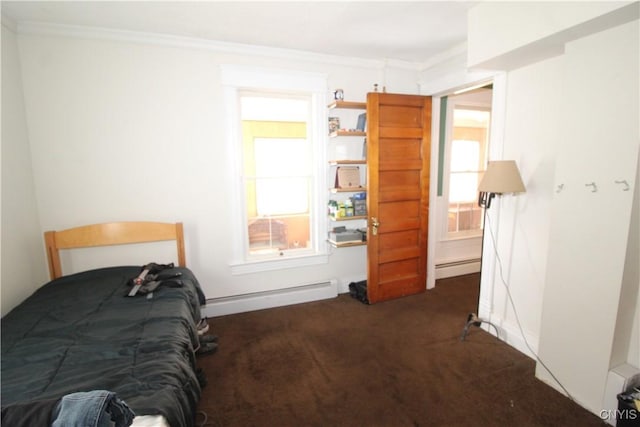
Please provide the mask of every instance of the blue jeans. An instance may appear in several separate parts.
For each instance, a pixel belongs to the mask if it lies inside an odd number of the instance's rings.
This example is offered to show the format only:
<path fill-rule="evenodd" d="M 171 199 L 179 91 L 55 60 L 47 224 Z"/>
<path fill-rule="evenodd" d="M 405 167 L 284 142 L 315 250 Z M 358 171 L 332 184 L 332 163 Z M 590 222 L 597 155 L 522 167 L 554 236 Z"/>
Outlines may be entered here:
<path fill-rule="evenodd" d="M 131 425 L 135 415 L 131 409 L 121 400 L 117 397 L 115 393 L 103 390 L 94 390 L 96 391 L 74 393 L 64 396 L 57 405 L 53 412 L 51 427 L 113 427 L 127 427 Z"/>

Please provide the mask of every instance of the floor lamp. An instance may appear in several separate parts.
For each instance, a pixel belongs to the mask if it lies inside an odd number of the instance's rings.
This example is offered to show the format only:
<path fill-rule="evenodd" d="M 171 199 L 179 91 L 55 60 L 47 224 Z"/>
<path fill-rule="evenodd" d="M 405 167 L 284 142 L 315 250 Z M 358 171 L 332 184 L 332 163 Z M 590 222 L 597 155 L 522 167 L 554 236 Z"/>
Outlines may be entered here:
<path fill-rule="evenodd" d="M 478 188 L 479 194 L 478 205 L 484 209 L 484 216 L 481 253 L 481 271 L 484 248 L 484 241 L 487 212 L 491 205 L 491 201 L 498 195 L 513 193 L 520 193 L 526 191 L 517 166 L 514 160 L 504 160 L 500 161 L 490 161 Z M 499 335 L 498 328 L 489 321 L 479 318 L 476 313 L 470 313 L 468 317 L 462 333 L 461 340 L 465 339 L 471 325 L 480 327 L 482 323 L 490 324 L 495 329 L 497 337 Z"/>

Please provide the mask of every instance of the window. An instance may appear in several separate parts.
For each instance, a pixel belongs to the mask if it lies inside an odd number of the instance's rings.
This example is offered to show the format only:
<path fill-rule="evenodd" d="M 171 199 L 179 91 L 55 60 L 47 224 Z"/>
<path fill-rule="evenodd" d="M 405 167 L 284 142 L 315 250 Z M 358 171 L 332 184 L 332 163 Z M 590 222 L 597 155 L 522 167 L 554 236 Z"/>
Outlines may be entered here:
<path fill-rule="evenodd" d="M 482 228 L 482 210 L 477 203 L 478 194 L 477 190 L 480 179 L 486 167 L 487 142 L 489 138 L 488 134 L 490 119 L 490 112 L 485 109 L 458 106 L 453 109 L 453 132 L 450 147 L 449 164 L 448 217 L 448 237 L 453 237 L 477 234 Z"/>
<path fill-rule="evenodd" d="M 313 193 L 313 148 L 310 140 L 307 136 L 308 122 L 310 115 L 310 98 L 284 94 L 258 93 L 240 93 L 241 120 L 244 164 L 245 205 L 247 221 L 248 255 L 253 256 L 273 254 L 284 255 L 284 251 L 299 251 L 309 249 L 313 244 L 311 230 L 311 212 Z"/>
<path fill-rule="evenodd" d="M 324 209 L 326 196 L 325 143 L 327 76 L 315 73 L 298 72 L 241 66 L 226 65 L 222 67 L 221 79 L 224 90 L 227 146 L 230 157 L 229 183 L 233 224 L 233 232 L 231 268 L 232 274 L 239 274 L 324 263 L 328 262 L 327 249 L 323 232 L 327 226 Z"/>

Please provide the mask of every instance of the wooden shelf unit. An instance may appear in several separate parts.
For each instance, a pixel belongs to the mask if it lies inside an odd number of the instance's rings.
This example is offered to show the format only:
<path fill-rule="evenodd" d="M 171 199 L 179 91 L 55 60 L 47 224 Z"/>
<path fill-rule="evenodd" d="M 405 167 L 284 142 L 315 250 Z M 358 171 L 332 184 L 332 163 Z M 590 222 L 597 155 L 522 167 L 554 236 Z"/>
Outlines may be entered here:
<path fill-rule="evenodd" d="M 353 188 L 332 188 L 330 189 L 331 193 L 335 193 L 362 192 L 366 192 L 366 187 L 357 187 Z"/>
<path fill-rule="evenodd" d="M 331 142 L 348 144 L 352 144 L 356 141 L 360 142 L 362 139 L 345 139 L 339 140 L 339 137 L 367 137 L 366 131 L 339 129 L 329 134 L 329 138 L 335 138 L 336 140 Z M 341 109 L 361 110 L 366 112 L 367 102 L 356 102 L 340 100 L 336 100 L 327 105 L 328 110 Z M 335 167 L 354 165 L 367 165 L 367 159 L 338 159 L 329 161 L 329 167 Z M 339 248 L 362 246 L 367 246 L 367 241 L 355 241 L 337 242 L 327 239 L 327 241 L 332 247 Z M 346 188 L 329 188 L 331 194 L 344 193 L 350 193 L 367 192 L 366 186 L 362 186 Z M 355 216 L 334 217 L 329 215 L 329 220 L 333 222 L 339 222 L 359 220 L 367 220 L 367 215 L 353 215 Z"/>
<path fill-rule="evenodd" d="M 348 165 L 366 165 L 367 161 L 365 159 L 362 159 L 358 160 L 330 160 L 329 163 L 331 166 Z"/>
<path fill-rule="evenodd" d="M 368 216 L 364 215 L 359 215 L 357 216 L 356 216 L 334 217 L 330 216 L 329 217 L 331 221 L 341 221 L 360 220 L 366 220 Z"/>
<path fill-rule="evenodd" d="M 331 240 L 327 240 L 328 243 L 334 247 L 339 248 L 350 247 L 359 246 L 363 246 L 367 244 L 367 242 L 359 241 L 336 242 L 335 242 Z"/>
<path fill-rule="evenodd" d="M 345 136 L 362 137 L 366 136 L 366 132 L 362 131 L 354 131 L 344 130 L 342 129 L 337 131 L 329 133 L 329 137 L 333 138 L 341 136 Z"/>
<path fill-rule="evenodd" d="M 342 108 L 343 109 L 359 109 L 366 110 L 366 102 L 357 102 L 349 101 L 337 100 L 328 104 L 327 108 L 330 109 Z"/>

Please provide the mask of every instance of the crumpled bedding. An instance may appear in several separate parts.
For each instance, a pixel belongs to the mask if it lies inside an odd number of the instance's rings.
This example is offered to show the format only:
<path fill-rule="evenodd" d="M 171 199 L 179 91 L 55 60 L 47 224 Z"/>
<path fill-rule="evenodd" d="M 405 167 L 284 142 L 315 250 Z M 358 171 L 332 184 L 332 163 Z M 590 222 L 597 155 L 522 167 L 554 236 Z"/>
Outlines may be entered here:
<path fill-rule="evenodd" d="M 192 426 L 201 389 L 196 375 L 194 350 L 199 342 L 195 325 L 200 319 L 200 306 L 204 298 L 197 280 L 191 271 L 185 268 L 174 268 L 181 274 L 179 287 L 159 287 L 151 296 L 127 297 L 129 289 L 127 281 L 139 273 L 141 267 L 110 267 L 65 276 L 46 284 L 3 318 L 1 323 L 2 397 L 3 414 L 26 403 L 57 398 L 79 391 L 108 390 L 116 393 L 138 415 L 163 415 L 171 426 Z"/>

